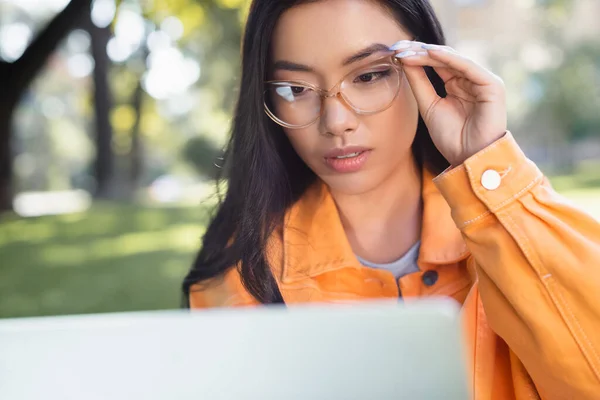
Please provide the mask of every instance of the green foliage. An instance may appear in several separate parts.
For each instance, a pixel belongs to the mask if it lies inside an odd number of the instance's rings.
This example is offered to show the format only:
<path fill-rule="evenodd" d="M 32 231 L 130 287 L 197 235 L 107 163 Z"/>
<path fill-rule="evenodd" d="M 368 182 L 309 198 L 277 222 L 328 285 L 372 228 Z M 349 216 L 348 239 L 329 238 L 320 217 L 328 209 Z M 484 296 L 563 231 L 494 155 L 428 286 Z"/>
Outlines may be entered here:
<path fill-rule="evenodd" d="M 538 111 L 546 111 L 545 114 L 549 115 L 563 128 L 566 139 L 570 141 L 592 136 L 600 136 L 600 46 L 596 43 L 583 43 L 575 47 L 566 48 L 563 62 L 559 67 L 541 72 L 536 77 L 544 89 L 544 93 L 538 105 Z"/>
<path fill-rule="evenodd" d="M 184 147 L 183 152 L 184 159 L 193 166 L 197 173 L 208 179 L 214 179 L 217 177 L 222 165 L 222 159 L 221 159 L 223 152 L 217 147 L 213 141 L 204 136 L 198 136 L 189 140 Z"/>

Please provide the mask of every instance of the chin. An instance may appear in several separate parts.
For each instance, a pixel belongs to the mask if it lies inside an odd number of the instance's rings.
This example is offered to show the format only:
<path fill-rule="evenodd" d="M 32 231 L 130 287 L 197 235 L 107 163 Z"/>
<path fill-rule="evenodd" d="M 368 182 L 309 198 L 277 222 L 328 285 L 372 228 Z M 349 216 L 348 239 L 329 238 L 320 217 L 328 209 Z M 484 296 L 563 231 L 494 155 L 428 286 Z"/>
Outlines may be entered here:
<path fill-rule="evenodd" d="M 319 176 L 329 188 L 331 192 L 346 195 L 358 195 L 366 193 L 378 187 L 381 180 L 371 174 L 361 172 L 346 174 L 334 176 L 330 175 L 326 176 Z"/>

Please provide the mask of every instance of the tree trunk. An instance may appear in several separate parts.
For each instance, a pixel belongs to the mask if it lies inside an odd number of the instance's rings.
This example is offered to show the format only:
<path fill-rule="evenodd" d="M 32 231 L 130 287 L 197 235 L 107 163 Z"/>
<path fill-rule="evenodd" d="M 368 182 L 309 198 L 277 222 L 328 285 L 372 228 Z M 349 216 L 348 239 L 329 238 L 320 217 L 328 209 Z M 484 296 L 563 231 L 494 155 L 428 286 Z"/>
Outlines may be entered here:
<path fill-rule="evenodd" d="M 81 20 L 81 16 L 90 10 L 91 0 L 72 0 L 67 6 L 49 22 L 47 26 L 39 33 L 20 58 L 13 63 L 0 63 L 0 114 L 0 211 L 7 211 L 12 209 L 13 184 L 12 165 L 13 156 L 12 151 L 12 119 L 17 105 L 21 97 L 32 81 L 44 66 L 47 60 L 62 40 Z"/>
<path fill-rule="evenodd" d="M 142 84 L 143 73 L 139 72 L 138 83 L 133 96 L 132 105 L 136 113 L 136 118 L 132 130 L 132 143 L 130 155 L 131 167 L 130 171 L 131 187 L 133 192 L 139 187 L 144 167 L 144 153 L 143 144 L 141 138 L 141 125 L 143 109 L 144 96 L 144 92 Z M 141 53 L 142 62 L 145 66 L 148 57 L 150 54 L 150 50 L 144 40 L 144 42 Z"/>
<path fill-rule="evenodd" d="M 10 84 L 15 87 L 16 91 L 20 93 L 27 88 L 40 71 L 61 41 L 65 38 L 67 34 L 82 22 L 82 16 L 90 13 L 92 0 L 71 0 L 67 6 L 49 22 L 47 26 L 42 30 L 29 46 L 18 60 L 14 62 L 13 75 Z"/>
<path fill-rule="evenodd" d="M 96 27 L 89 18 L 87 22 L 87 29 L 90 34 L 92 54 L 95 64 L 93 75 L 94 91 L 95 124 L 96 144 L 96 158 L 94 167 L 96 182 L 95 198 L 118 198 L 118 190 L 115 178 L 115 162 L 112 147 L 113 132 L 110 120 L 110 112 L 113 100 L 111 94 L 108 79 L 110 64 L 107 53 L 107 45 L 111 35 L 110 29 Z"/>
<path fill-rule="evenodd" d="M 144 92 L 142 87 L 141 78 L 134 93 L 132 105 L 136 112 L 136 118 L 132 130 L 132 142 L 130 156 L 131 166 L 130 170 L 131 188 L 133 192 L 139 187 L 142 173 L 144 165 L 143 161 L 143 149 L 141 141 L 141 126 L 143 102 L 143 96 Z"/>
<path fill-rule="evenodd" d="M 3 95 L 0 104 L 0 212 L 4 211 L 8 211 L 12 209 L 13 190 L 12 179 L 12 165 L 11 136 L 10 132 L 13 112 L 15 107 L 7 102 Z"/>

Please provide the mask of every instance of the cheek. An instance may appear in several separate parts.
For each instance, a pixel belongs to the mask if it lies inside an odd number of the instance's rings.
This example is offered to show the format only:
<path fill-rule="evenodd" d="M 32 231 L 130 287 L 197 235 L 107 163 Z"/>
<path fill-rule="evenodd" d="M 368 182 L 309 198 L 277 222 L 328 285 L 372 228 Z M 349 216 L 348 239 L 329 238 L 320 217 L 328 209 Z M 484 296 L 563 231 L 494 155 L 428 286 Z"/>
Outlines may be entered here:
<path fill-rule="evenodd" d="M 401 90 L 392 106 L 381 114 L 376 119 L 377 127 L 372 127 L 372 132 L 381 132 L 379 141 L 379 146 L 391 145 L 391 150 L 406 149 L 410 148 L 415 137 L 419 115 L 417 103 L 407 82 L 405 81 Z"/>
<path fill-rule="evenodd" d="M 285 133 L 292 146 L 298 155 L 308 164 L 310 164 L 309 156 L 318 146 L 318 132 L 310 128 L 289 130 L 284 128 Z"/>

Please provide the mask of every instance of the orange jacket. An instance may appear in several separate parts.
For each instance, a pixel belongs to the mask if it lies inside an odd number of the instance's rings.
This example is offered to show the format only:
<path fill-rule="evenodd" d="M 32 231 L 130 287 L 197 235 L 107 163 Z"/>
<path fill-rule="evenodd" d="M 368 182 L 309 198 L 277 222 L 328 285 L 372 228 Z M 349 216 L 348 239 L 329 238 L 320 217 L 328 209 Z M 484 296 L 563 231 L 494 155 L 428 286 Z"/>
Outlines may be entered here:
<path fill-rule="evenodd" d="M 399 289 L 404 299 L 419 296 L 450 296 L 462 304 L 474 399 L 600 399 L 600 225 L 591 217 L 571 206 L 550 188 L 540 170 L 527 159 L 509 132 L 504 137 L 467 160 L 463 164 L 436 177 L 424 173 L 422 198 L 424 203 L 421 250 L 418 259 L 420 271 L 403 277 L 397 282 L 390 272 L 364 267 L 357 260 L 347 240 L 332 198 L 324 185 L 313 186 L 288 213 L 285 226 L 271 238 L 267 255 L 286 304 L 309 302 L 336 302 L 399 296 Z M 257 303 L 242 286 L 237 270 L 233 268 L 225 276 L 193 289 L 190 298 L 191 308 L 252 305 Z"/>

